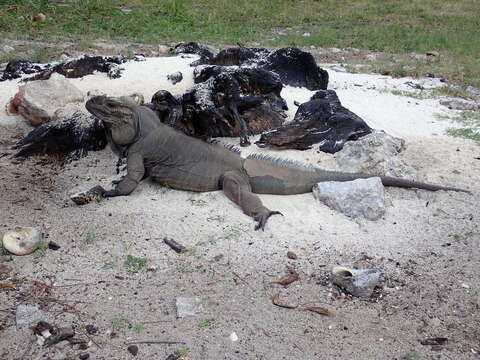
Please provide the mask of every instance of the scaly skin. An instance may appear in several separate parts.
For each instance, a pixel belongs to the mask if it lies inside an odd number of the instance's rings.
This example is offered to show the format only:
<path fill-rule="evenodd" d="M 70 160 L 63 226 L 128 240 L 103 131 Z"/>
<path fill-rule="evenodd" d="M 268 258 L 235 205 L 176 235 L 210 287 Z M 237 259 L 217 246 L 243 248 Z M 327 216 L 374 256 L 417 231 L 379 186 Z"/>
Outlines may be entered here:
<path fill-rule="evenodd" d="M 86 105 L 87 110 L 104 122 L 111 148 L 122 156 L 127 156 L 127 175 L 117 183 L 114 189 L 104 193 L 105 197 L 128 195 L 135 189 L 143 178 L 150 176 L 153 180 L 175 189 L 203 192 L 222 189 L 227 197 L 240 206 L 245 214 L 252 217 L 257 223 L 255 229 L 263 229 L 269 217 L 281 213 L 267 209 L 256 194 L 279 194 L 286 195 L 310 192 L 314 184 L 323 181 L 348 181 L 360 178 L 368 178 L 376 175 L 327 171 L 316 168 L 299 168 L 283 164 L 281 160 L 270 160 L 255 156 L 246 159 L 220 145 L 207 143 L 195 138 L 187 136 L 166 125 L 161 123 L 153 111 L 146 107 L 140 106 L 125 97 L 118 98 L 98 96 L 89 100 Z M 459 189 L 416 182 L 398 178 L 380 176 L 382 183 L 386 186 L 391 186 L 423 189 L 433 191 L 441 190 L 468 191 Z"/>

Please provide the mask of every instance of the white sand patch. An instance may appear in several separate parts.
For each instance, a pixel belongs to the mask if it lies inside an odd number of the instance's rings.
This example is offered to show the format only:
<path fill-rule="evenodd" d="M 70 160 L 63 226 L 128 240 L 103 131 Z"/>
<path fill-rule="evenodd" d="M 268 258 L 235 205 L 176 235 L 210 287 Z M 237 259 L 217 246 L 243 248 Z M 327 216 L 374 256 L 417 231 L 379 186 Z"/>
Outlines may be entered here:
<path fill-rule="evenodd" d="M 95 90 L 110 96 L 117 96 L 128 95 L 136 92 L 144 95 L 146 102 L 150 102 L 152 95 L 159 90 L 166 90 L 175 95 L 182 94 L 188 89 L 193 86 L 193 67 L 189 66 L 191 62 L 197 60 L 196 56 L 186 58 L 179 56 L 173 57 L 146 58 L 146 61 L 130 61 L 121 65 L 125 70 L 120 78 L 116 79 L 108 79 L 107 74 L 103 73 L 98 73 L 80 78 L 71 80 L 77 87 L 86 93 L 89 91 Z M 168 75 L 178 71 L 182 72 L 183 80 L 177 84 L 173 85 L 171 81 L 167 79 Z"/>
<path fill-rule="evenodd" d="M 412 97 L 402 96 L 392 94 L 391 90 L 410 91 L 415 92 L 407 83 L 419 84 L 426 89 L 430 89 L 443 86 L 439 79 L 433 79 L 393 78 L 388 76 L 365 74 L 353 74 L 334 71 L 329 70 L 330 79 L 329 88 L 336 90 L 340 100 L 344 106 L 364 119 L 370 127 L 385 131 L 392 135 L 401 137 L 443 135 L 446 129 L 452 125 L 447 122 L 438 120 L 434 114 L 451 112 L 445 107 L 440 105 L 438 99 L 416 99 Z"/>

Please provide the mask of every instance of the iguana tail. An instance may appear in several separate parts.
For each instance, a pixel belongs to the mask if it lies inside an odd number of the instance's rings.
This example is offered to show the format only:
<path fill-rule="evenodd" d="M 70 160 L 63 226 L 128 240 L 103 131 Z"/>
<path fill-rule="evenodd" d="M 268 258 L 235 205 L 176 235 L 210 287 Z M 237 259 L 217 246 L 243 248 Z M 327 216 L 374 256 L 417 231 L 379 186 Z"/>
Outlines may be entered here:
<path fill-rule="evenodd" d="M 332 181 L 351 181 L 357 179 L 374 177 L 378 175 L 371 174 L 349 173 L 330 171 L 326 171 L 318 168 L 299 165 L 291 162 L 268 158 L 260 156 L 256 156 L 245 159 L 244 168 L 249 177 L 253 193 L 268 194 L 280 194 L 284 195 L 293 194 L 298 194 L 310 192 L 315 184 L 319 182 Z M 447 187 L 430 184 L 399 178 L 383 176 L 379 176 L 384 186 L 393 186 L 397 187 L 422 189 L 432 191 L 445 190 L 471 193 L 467 190 L 451 187 Z"/>
<path fill-rule="evenodd" d="M 452 187 L 448 187 L 437 185 L 414 181 L 406 179 L 387 176 L 371 175 L 367 174 L 353 173 L 345 173 L 341 172 L 325 171 L 320 169 L 316 169 L 316 172 L 318 175 L 319 182 L 326 181 L 351 181 L 357 179 L 364 178 L 368 178 L 377 176 L 381 179 L 383 186 L 389 186 L 407 188 L 414 188 L 432 191 L 444 190 L 447 191 L 453 191 L 470 193 L 470 191 L 458 188 Z"/>

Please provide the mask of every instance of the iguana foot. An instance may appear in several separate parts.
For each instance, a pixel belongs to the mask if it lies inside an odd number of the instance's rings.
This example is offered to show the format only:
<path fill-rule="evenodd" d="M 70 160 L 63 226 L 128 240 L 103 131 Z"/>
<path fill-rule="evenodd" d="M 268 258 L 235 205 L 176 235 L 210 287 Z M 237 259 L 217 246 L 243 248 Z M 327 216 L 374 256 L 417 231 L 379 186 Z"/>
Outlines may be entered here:
<path fill-rule="evenodd" d="M 95 201 L 99 202 L 104 196 L 105 190 L 99 185 L 94 187 L 87 191 L 77 193 L 71 196 L 70 199 L 78 205 L 83 205 L 95 200 Z"/>
<path fill-rule="evenodd" d="M 255 231 L 256 230 L 262 229 L 263 232 L 266 224 L 266 223 L 270 216 L 275 215 L 279 215 L 283 216 L 283 214 L 281 212 L 277 211 L 272 211 L 268 210 L 263 213 L 255 216 L 254 215 L 254 220 L 258 222 L 257 223 L 255 227 Z"/>
<path fill-rule="evenodd" d="M 106 198 L 111 197 L 119 196 L 118 192 L 115 189 L 113 190 L 104 191 L 103 196 L 104 197 Z"/>

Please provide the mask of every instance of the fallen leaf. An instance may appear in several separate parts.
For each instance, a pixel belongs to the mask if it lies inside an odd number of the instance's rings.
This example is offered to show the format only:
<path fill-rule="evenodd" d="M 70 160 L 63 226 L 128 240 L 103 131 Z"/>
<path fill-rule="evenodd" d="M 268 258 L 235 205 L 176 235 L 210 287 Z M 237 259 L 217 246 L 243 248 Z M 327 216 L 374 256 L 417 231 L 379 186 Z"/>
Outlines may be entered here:
<path fill-rule="evenodd" d="M 305 307 L 305 310 L 311 311 L 321 315 L 330 316 L 334 316 L 328 309 L 321 307 Z"/>
<path fill-rule="evenodd" d="M 16 285 L 15 285 L 11 283 L 0 283 L 0 288 L 7 288 L 16 289 Z"/>
<path fill-rule="evenodd" d="M 40 281 L 35 281 L 37 280 L 33 281 L 32 280 L 32 285 L 38 287 L 40 290 L 40 296 L 42 296 L 48 292 L 52 287 L 52 286 L 46 284 Z"/>
<path fill-rule="evenodd" d="M 270 284 L 278 284 L 284 286 L 286 286 L 298 280 L 299 280 L 299 274 L 296 272 L 292 270 L 291 270 L 289 275 L 287 275 L 278 280 L 270 282 Z"/>
<path fill-rule="evenodd" d="M 272 297 L 272 303 L 277 306 L 290 309 L 294 309 L 298 307 L 298 305 L 292 305 L 284 303 L 280 298 L 280 296 L 281 295 L 277 294 L 273 296 Z"/>

